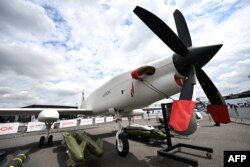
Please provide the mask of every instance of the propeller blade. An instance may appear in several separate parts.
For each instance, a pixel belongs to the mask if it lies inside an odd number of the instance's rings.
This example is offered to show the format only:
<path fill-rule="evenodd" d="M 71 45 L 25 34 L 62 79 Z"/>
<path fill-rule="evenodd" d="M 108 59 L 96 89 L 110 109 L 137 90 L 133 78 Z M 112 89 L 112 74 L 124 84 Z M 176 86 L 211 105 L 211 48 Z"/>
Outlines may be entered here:
<path fill-rule="evenodd" d="M 209 100 L 211 104 L 216 105 L 225 105 L 225 102 L 220 93 L 213 83 L 203 70 L 199 68 L 197 68 L 196 71 L 196 75 L 199 82 L 202 88 Z"/>
<path fill-rule="evenodd" d="M 208 105 L 207 108 L 208 111 L 211 115 L 216 125 L 219 125 L 219 123 L 229 123 L 231 122 L 229 114 L 228 109 L 223 98 L 218 90 L 215 86 L 210 79 L 202 69 L 198 68 L 195 70 L 197 71 L 197 75 L 198 81 L 199 81 L 201 86 L 209 100 L 211 104 L 212 105 Z"/>
<path fill-rule="evenodd" d="M 189 31 L 189 30 L 184 17 L 182 13 L 178 10 L 175 10 L 174 15 L 175 22 L 178 34 L 178 35 L 181 40 L 185 45 L 187 47 L 191 47 L 192 45 L 191 37 Z"/>
<path fill-rule="evenodd" d="M 192 100 L 192 99 L 194 100 L 196 99 L 193 99 L 194 93 L 194 89 L 195 91 L 194 87 L 196 84 L 196 79 L 195 74 L 196 76 L 196 71 L 194 65 L 192 65 L 189 67 L 189 71 L 188 75 L 184 81 L 179 100 Z"/>
<path fill-rule="evenodd" d="M 187 55 L 188 51 L 186 47 L 183 43 L 173 31 L 159 18 L 152 13 L 138 6 L 134 9 L 134 13 L 151 29 L 164 43 L 176 53 L 182 56 L 183 56 Z"/>

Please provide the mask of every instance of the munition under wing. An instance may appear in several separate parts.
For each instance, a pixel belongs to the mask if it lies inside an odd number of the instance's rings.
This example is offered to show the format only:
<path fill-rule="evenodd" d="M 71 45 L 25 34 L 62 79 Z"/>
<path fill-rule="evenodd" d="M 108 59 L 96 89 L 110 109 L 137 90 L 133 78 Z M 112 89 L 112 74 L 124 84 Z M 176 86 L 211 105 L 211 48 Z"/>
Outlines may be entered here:
<path fill-rule="evenodd" d="M 93 154 L 96 157 L 102 157 L 103 153 L 103 140 L 101 139 L 97 139 L 97 141 L 95 141 L 89 137 L 89 136 L 84 133 L 78 132 L 67 132 L 63 134 L 63 136 L 64 142 L 66 146 L 69 158 L 67 162 L 68 167 L 69 166 L 73 166 L 78 163 L 85 162 L 83 161 L 87 160 L 91 158 Z"/>

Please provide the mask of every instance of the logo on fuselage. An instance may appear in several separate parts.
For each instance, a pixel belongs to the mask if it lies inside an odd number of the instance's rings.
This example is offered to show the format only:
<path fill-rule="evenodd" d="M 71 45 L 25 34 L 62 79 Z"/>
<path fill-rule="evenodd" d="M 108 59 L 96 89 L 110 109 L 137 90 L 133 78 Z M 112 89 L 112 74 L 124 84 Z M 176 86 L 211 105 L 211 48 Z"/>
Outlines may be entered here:
<path fill-rule="evenodd" d="M 104 99 L 104 97 L 109 95 L 111 92 L 110 90 L 106 91 L 102 96 Z"/>

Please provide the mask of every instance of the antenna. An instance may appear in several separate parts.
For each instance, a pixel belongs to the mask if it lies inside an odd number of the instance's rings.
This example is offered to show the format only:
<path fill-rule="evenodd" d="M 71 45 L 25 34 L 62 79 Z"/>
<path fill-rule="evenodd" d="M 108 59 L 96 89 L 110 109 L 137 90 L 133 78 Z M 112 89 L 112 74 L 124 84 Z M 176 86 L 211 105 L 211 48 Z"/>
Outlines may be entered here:
<path fill-rule="evenodd" d="M 84 100 L 84 90 L 82 90 L 82 103 Z"/>

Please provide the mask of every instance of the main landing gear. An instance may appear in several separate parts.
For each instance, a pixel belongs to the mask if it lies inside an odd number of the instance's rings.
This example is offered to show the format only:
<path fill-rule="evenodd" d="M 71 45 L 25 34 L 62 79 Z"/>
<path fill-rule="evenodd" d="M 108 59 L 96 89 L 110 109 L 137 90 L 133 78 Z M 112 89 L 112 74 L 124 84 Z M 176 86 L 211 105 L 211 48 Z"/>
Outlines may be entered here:
<path fill-rule="evenodd" d="M 116 148 L 118 153 L 121 157 L 125 157 L 128 154 L 129 150 L 129 145 L 128 140 L 125 134 L 123 134 L 123 128 L 121 122 L 121 118 L 118 112 L 116 113 L 118 128 L 118 130 L 116 134 Z"/>
<path fill-rule="evenodd" d="M 46 145 L 48 146 L 52 146 L 53 144 L 53 135 L 50 135 L 50 131 L 51 127 L 54 122 L 47 122 L 45 123 L 47 131 L 47 136 L 41 136 L 40 139 L 38 147 L 41 148 Z"/>

